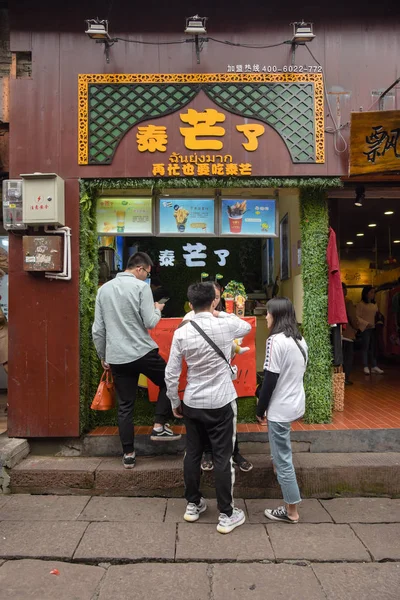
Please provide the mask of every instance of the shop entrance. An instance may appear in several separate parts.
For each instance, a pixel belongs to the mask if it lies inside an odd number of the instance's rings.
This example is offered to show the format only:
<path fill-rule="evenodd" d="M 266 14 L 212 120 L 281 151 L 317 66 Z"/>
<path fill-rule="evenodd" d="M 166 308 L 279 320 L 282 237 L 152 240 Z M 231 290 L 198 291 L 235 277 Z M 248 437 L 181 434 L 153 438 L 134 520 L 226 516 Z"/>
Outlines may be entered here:
<path fill-rule="evenodd" d="M 388 193 L 365 189 L 365 193 L 355 197 L 330 200 L 330 214 L 331 226 L 336 230 L 340 260 L 341 280 L 347 287 L 347 299 L 355 308 L 354 313 L 358 317 L 357 332 L 347 328 L 342 331 L 343 342 L 353 344 L 354 358 L 348 377 L 351 383 L 346 385 L 344 419 L 356 428 L 387 428 L 400 426 L 400 400 L 398 392 L 400 384 L 400 193 L 392 190 Z M 365 319 L 370 308 L 362 299 L 362 293 L 371 285 L 375 293 L 373 300 L 376 306 L 377 316 L 367 326 Z M 367 358 L 367 335 L 370 339 Z"/>

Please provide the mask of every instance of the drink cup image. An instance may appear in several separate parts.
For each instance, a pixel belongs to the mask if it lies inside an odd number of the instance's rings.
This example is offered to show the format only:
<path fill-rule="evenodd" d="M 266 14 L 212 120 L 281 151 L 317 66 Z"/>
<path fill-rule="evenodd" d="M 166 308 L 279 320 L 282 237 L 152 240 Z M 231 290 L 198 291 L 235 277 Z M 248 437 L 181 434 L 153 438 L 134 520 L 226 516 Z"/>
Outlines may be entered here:
<path fill-rule="evenodd" d="M 225 298 L 225 308 L 227 313 L 232 314 L 234 311 L 234 299 L 232 298 Z"/>
<path fill-rule="evenodd" d="M 117 222 L 117 232 L 119 233 L 123 233 L 125 228 L 125 218 L 126 214 L 125 210 L 118 210 L 117 212 L 116 210 Z"/>
<path fill-rule="evenodd" d="M 227 205 L 227 210 L 229 221 L 230 233 L 237 234 L 241 233 L 242 229 L 243 216 L 247 209 L 247 204 L 246 200 L 242 201 L 238 201 L 234 204 L 230 205 Z"/>
<path fill-rule="evenodd" d="M 229 222 L 230 232 L 233 233 L 240 233 L 242 229 L 242 216 L 235 216 L 233 217 L 229 216 Z"/>
<path fill-rule="evenodd" d="M 189 211 L 181 207 L 179 207 L 174 211 L 174 215 L 176 222 L 177 230 L 181 233 L 185 231 L 186 227 L 186 223 L 189 215 Z"/>

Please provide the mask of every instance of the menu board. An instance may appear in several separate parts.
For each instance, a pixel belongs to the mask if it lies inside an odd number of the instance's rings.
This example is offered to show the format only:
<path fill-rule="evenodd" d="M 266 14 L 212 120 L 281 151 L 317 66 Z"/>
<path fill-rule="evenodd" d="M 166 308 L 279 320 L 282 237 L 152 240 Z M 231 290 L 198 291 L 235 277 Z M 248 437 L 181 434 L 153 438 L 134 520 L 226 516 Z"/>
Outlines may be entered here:
<path fill-rule="evenodd" d="M 273 199 L 249 199 L 241 198 L 231 199 L 223 198 L 221 208 L 221 235 L 228 236 L 250 236 L 271 237 L 277 235 L 276 228 L 276 201 Z"/>
<path fill-rule="evenodd" d="M 139 234 L 152 234 L 153 230 L 152 225 L 152 197 L 100 197 L 97 202 L 96 212 L 97 224 L 97 232 L 100 234 L 116 235 Z"/>
<path fill-rule="evenodd" d="M 189 199 L 183 198 L 161 198 L 159 201 L 159 232 L 162 236 L 163 234 L 188 236 L 211 235 L 215 235 L 215 218 L 214 199 L 194 198 Z"/>

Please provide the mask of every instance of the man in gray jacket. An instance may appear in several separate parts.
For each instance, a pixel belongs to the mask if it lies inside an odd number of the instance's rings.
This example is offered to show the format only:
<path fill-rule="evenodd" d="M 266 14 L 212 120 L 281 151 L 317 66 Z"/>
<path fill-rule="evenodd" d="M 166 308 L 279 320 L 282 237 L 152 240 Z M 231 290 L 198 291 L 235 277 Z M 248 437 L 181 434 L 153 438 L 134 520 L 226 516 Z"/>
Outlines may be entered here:
<path fill-rule="evenodd" d="M 119 432 L 124 455 L 123 464 L 125 468 L 133 468 L 135 464 L 133 416 L 139 374 L 143 374 L 161 389 L 160 390 L 155 410 L 155 422 L 151 437 L 153 441 L 168 441 L 180 439 L 181 435 L 175 435 L 166 423 L 171 413 L 171 405 L 166 393 L 165 378 L 166 363 L 159 354 L 157 345 L 148 333 L 148 329 L 153 329 L 159 321 L 164 304 L 154 303 L 150 286 L 144 281 L 149 277 L 153 264 L 151 259 L 146 253 L 138 252 L 130 257 L 125 272 L 117 274 L 116 278 L 106 283 L 99 289 L 96 300 L 94 324 L 92 330 L 93 341 L 104 368 L 111 368 L 118 397 L 118 416 Z"/>

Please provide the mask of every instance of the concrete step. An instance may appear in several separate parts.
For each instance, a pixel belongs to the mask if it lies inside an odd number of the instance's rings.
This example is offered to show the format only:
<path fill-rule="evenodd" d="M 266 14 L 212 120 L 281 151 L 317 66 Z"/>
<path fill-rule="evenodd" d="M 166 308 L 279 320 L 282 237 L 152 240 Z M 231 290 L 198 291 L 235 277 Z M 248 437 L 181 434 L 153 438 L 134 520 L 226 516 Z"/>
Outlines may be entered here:
<path fill-rule="evenodd" d="M 19 493 L 73 495 L 140 496 L 179 497 L 183 495 L 182 457 L 171 456 L 153 457 L 140 457 L 135 468 L 131 470 L 123 469 L 120 458 L 49 457 L 31 455 L 10 471 L 10 489 L 12 493 Z M 329 498 L 337 496 L 381 496 L 400 497 L 400 453 L 299 453 L 293 456 L 300 489 L 304 498 Z M 281 494 L 269 456 L 258 454 L 246 457 L 254 463 L 254 469 L 246 474 L 236 469 L 235 496 L 245 498 L 280 498 Z M 202 475 L 202 491 L 209 497 L 215 496 L 213 472 Z"/>

